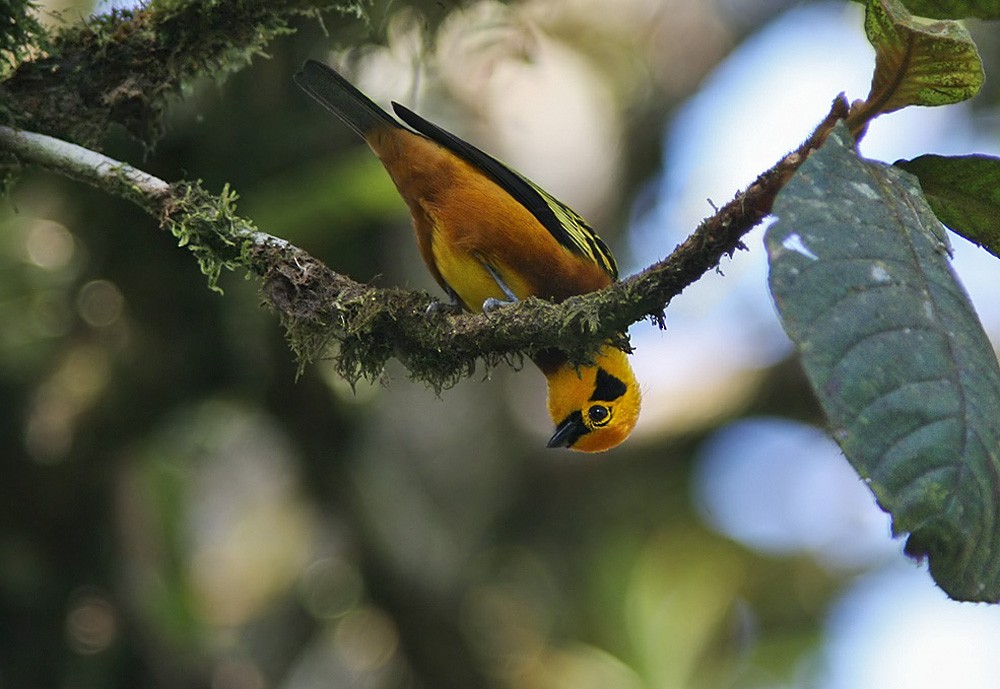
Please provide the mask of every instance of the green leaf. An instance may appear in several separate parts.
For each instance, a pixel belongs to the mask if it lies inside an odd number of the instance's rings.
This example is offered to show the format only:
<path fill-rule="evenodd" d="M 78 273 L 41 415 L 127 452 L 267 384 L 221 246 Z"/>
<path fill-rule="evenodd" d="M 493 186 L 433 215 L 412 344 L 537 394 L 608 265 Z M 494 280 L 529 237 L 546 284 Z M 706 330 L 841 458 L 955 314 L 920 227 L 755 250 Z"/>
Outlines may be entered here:
<path fill-rule="evenodd" d="M 942 19 L 959 19 L 971 17 L 983 19 L 1000 19 L 1000 3 L 996 0 L 906 0 L 905 3 L 910 12 L 918 16 Z"/>
<path fill-rule="evenodd" d="M 914 159 L 897 161 L 895 165 L 917 176 L 926 199 L 936 215 L 949 228 L 1000 258 L 1000 158 L 983 155 L 952 157 L 933 155 L 925 155 Z"/>
<path fill-rule="evenodd" d="M 928 557 L 933 578 L 954 599 L 996 602 L 1000 595 L 1000 426 L 995 422 L 1000 405 L 1000 367 L 973 308 L 950 266 L 946 232 L 922 199 L 916 179 L 896 168 L 859 159 L 844 125 L 837 126 L 824 146 L 807 160 L 777 198 L 773 210 L 780 220 L 765 233 L 770 262 L 770 286 L 785 329 L 801 353 L 803 366 L 847 458 L 872 489 L 882 507 L 892 514 L 895 533 L 910 532 L 907 553 Z"/>
<path fill-rule="evenodd" d="M 910 105 L 936 106 L 956 103 L 970 98 L 978 93 L 984 81 L 983 65 L 975 45 L 966 29 L 954 21 L 928 21 L 911 16 L 897 0 L 869 0 L 866 11 L 865 26 L 866 33 L 876 52 L 876 64 L 869 96 L 862 108 L 869 117 L 894 111 Z"/>
<path fill-rule="evenodd" d="M 960 19 L 972 17 L 983 19 L 1000 19 L 1000 0 L 903 0 L 903 3 L 912 14 L 923 17 L 942 19 Z M 854 0 L 863 4 L 865 0 Z"/>

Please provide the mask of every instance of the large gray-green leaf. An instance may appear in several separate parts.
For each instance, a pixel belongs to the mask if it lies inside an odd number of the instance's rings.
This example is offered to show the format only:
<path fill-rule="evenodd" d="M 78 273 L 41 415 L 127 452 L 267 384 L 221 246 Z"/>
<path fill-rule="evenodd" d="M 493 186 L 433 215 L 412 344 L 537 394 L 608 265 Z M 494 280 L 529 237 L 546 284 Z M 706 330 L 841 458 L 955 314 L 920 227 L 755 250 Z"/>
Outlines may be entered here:
<path fill-rule="evenodd" d="M 807 374 L 846 457 L 873 490 L 881 506 L 892 514 L 895 533 L 910 532 L 907 553 L 929 557 L 932 576 L 955 599 L 997 602 L 1000 597 L 1000 431 L 1000 367 L 969 300 L 950 267 L 947 237 L 910 175 L 886 165 L 860 160 L 844 127 L 839 125 L 822 148 L 810 157 L 778 197 L 773 209 L 779 220 L 765 234 L 770 261 L 770 285 L 785 328 L 798 347 Z"/>

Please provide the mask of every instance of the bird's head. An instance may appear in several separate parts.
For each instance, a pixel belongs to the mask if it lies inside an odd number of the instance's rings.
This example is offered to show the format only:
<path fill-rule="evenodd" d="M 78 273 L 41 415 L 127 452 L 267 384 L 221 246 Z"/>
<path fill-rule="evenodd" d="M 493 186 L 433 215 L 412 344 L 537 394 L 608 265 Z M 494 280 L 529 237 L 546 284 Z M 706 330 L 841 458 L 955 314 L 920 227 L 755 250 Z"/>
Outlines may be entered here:
<path fill-rule="evenodd" d="M 639 415 L 641 398 L 640 391 L 626 354 L 615 348 L 606 345 L 596 358 L 593 366 L 576 367 L 565 363 L 546 374 L 548 382 L 548 409 L 557 428 L 548 443 L 548 447 L 567 447 L 573 450 L 588 452 L 598 452 L 607 450 L 618 445 L 630 435 Z"/>

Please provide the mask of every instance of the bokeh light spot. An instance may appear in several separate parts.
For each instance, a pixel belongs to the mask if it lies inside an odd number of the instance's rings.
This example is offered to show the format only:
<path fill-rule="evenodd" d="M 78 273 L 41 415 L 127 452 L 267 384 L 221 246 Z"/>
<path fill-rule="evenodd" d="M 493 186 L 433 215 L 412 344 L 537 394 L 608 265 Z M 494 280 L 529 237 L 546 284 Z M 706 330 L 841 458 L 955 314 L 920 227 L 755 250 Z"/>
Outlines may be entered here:
<path fill-rule="evenodd" d="M 338 625 L 334 635 L 335 648 L 344 663 L 355 672 L 360 673 L 373 671 L 385 665 L 393 656 L 397 650 L 399 639 L 395 624 L 387 614 L 375 608 L 360 608 L 347 615 Z"/>
<path fill-rule="evenodd" d="M 363 592 L 362 578 L 356 567 L 341 558 L 329 557 L 317 560 L 309 565 L 303 574 L 301 589 L 304 607 L 313 615 L 320 618 L 336 618 L 346 614 L 359 603 Z"/>
<path fill-rule="evenodd" d="M 72 234 L 61 224 L 50 220 L 38 218 L 33 220 L 24 240 L 24 249 L 29 260 L 36 265 L 47 270 L 58 270 L 68 265 L 74 254 L 75 244 Z"/>
<path fill-rule="evenodd" d="M 66 636 L 71 649 L 82 655 L 93 655 L 105 650 L 111 645 L 117 636 L 118 624 L 115 608 L 105 597 L 93 591 L 90 590 L 76 593 L 71 602 L 66 619 Z"/>
<path fill-rule="evenodd" d="M 77 308 L 81 318 L 90 325 L 96 327 L 105 327 L 114 323 L 120 318 L 124 304 L 124 298 L 118 287 L 112 282 L 105 280 L 96 280 L 86 283 L 80 290 L 77 301 Z"/>

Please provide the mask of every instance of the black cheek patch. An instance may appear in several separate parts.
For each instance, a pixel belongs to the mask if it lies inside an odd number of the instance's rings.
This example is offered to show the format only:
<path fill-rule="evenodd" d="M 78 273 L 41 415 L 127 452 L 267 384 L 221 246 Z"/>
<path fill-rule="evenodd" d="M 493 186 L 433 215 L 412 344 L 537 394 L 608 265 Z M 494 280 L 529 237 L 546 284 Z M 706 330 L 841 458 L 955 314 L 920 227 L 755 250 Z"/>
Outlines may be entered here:
<path fill-rule="evenodd" d="M 600 366 L 597 371 L 595 389 L 589 401 L 604 401 L 611 402 L 617 400 L 625 394 L 627 387 L 623 381 L 610 373 Z"/>

